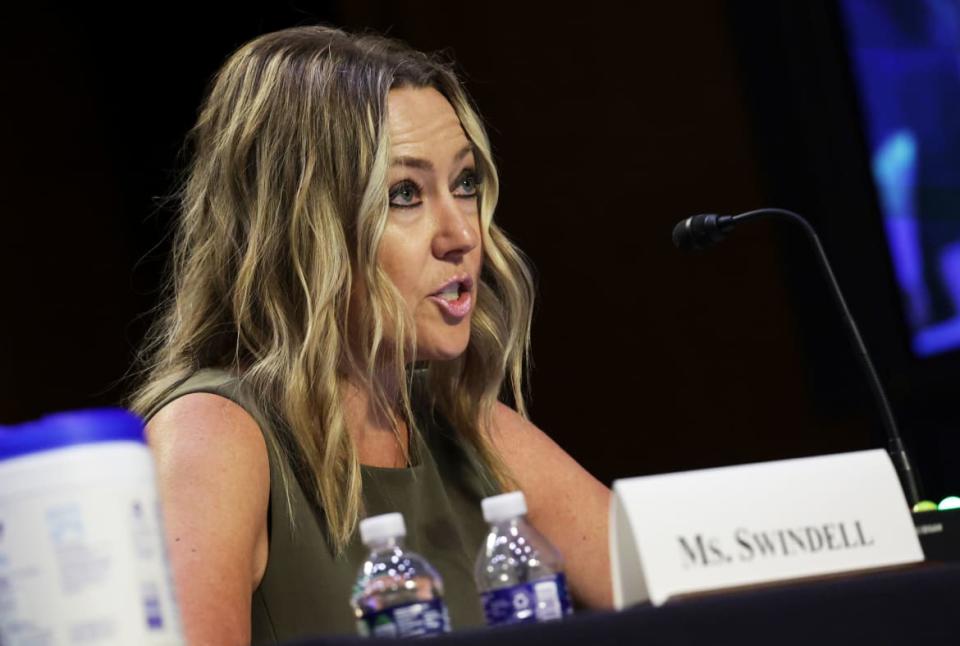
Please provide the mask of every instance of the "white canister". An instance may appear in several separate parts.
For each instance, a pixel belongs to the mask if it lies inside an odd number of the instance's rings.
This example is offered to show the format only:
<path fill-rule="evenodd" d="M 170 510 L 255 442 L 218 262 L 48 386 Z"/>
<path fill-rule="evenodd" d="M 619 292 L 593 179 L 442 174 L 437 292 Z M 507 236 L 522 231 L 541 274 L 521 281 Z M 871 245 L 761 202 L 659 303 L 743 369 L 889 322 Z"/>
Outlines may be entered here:
<path fill-rule="evenodd" d="M 81 644 L 101 646 L 181 646 L 184 642 L 165 549 L 152 457 L 145 442 L 143 422 L 133 414 L 118 408 L 55 414 L 34 422 L 0 429 L 0 642 L 5 646 L 35 645 L 54 646 Z"/>

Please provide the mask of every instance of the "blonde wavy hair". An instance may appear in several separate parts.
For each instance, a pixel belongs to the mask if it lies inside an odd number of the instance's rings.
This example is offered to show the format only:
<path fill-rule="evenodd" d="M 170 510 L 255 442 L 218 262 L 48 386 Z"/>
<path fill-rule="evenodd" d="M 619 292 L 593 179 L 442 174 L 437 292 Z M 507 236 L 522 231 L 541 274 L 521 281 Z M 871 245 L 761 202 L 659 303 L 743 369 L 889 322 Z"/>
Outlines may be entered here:
<path fill-rule="evenodd" d="M 283 30 L 258 37 L 235 52 L 216 75 L 188 140 L 192 157 L 177 197 L 180 211 L 167 296 L 141 354 L 142 382 L 131 399 L 131 407 L 142 414 L 152 411 L 170 391 L 198 369 L 213 367 L 231 370 L 254 392 L 275 424 L 281 446 L 306 492 L 321 507 L 330 541 L 338 552 L 346 546 L 363 511 L 359 459 L 341 408 L 347 373 L 366 382 L 375 408 L 392 420 L 398 439 L 404 420 L 416 434 L 410 389 L 416 331 L 400 295 L 375 259 L 388 214 L 389 141 L 386 120 L 388 91 L 401 87 L 433 87 L 451 103 L 476 154 L 484 263 L 467 350 L 459 359 L 427 365 L 428 390 L 434 407 L 451 423 L 492 487 L 508 487 L 512 480 L 485 432 L 504 385 L 524 415 L 523 375 L 528 356 L 534 286 L 524 257 L 492 220 L 498 197 L 498 180 L 486 131 L 449 63 L 382 36 L 350 34 L 320 25 Z M 374 376 L 385 370 L 406 385 L 394 402 Z M 350 312 L 352 287 L 360 280 L 369 294 L 361 311 Z"/>

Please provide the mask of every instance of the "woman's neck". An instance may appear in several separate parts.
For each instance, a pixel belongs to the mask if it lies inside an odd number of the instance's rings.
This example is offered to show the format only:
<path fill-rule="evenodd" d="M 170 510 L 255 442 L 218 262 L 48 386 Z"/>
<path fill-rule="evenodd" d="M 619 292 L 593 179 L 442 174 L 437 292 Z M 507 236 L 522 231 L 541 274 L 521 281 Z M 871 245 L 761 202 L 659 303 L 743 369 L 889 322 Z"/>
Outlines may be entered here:
<path fill-rule="evenodd" d="M 406 466 L 409 449 L 409 435 L 406 421 L 400 413 L 397 403 L 400 398 L 399 384 L 388 383 L 385 379 L 377 384 L 388 397 L 389 409 L 385 411 L 377 405 L 370 387 L 358 379 L 352 379 L 348 377 L 345 381 L 343 399 L 344 413 L 347 426 L 358 452 L 361 464 L 372 466 L 396 468 Z"/>

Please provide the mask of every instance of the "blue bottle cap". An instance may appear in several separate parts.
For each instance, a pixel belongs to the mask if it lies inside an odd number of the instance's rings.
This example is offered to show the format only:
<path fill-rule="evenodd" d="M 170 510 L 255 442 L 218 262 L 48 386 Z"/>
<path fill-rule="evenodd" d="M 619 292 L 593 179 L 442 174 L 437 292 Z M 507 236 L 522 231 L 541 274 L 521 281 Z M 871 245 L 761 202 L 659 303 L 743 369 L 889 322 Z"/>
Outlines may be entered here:
<path fill-rule="evenodd" d="M 82 444 L 117 441 L 131 441 L 145 444 L 144 423 L 138 416 L 124 409 L 116 408 L 104 408 L 51 414 L 37 420 L 17 425 L 0 427 L 0 461 L 40 452 Z"/>

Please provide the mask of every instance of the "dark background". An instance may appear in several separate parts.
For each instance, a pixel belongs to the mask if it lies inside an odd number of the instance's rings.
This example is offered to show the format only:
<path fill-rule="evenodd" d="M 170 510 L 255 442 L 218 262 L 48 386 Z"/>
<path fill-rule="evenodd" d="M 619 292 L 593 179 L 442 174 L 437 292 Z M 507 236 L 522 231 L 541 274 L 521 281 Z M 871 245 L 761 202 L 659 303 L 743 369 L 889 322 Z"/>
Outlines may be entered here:
<path fill-rule="evenodd" d="M 498 219 L 537 266 L 540 296 L 534 330 L 532 419 L 601 479 L 867 448 L 883 444 L 871 401 L 818 270 L 797 232 L 760 222 L 741 229 L 721 247 L 697 256 L 681 255 L 669 242 L 673 224 L 694 212 L 737 212 L 769 204 L 801 211 L 816 224 L 877 363 L 931 497 L 960 491 L 953 387 L 960 373 L 956 355 L 920 362 L 910 356 L 884 245 L 836 8 L 832 2 L 728 2 L 584 4 L 565 12 L 550 3 L 267 2 L 258 10 L 151 5 L 132 13 L 57 7 L 13 15 L 3 47 L 3 226 L 0 235 L 0 423 L 13 423 L 55 410 L 118 403 L 128 393 L 130 365 L 156 302 L 173 213 L 161 198 L 173 188 L 183 136 L 194 120 L 206 82 L 234 48 L 264 31 L 317 22 L 386 32 L 424 50 L 448 49 L 456 57 L 489 128 L 503 181 Z"/>

